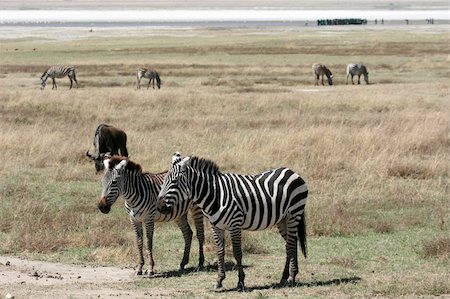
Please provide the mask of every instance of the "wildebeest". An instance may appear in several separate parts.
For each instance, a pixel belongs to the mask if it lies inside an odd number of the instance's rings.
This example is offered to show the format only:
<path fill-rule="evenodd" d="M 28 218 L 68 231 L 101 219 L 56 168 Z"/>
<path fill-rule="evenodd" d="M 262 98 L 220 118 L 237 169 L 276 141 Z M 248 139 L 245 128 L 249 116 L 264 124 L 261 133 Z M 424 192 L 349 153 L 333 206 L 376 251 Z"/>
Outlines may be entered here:
<path fill-rule="evenodd" d="M 93 143 L 96 151 L 94 154 L 90 154 L 88 149 L 86 156 L 93 160 L 95 164 L 96 171 L 98 172 L 104 169 L 103 159 L 106 153 L 108 153 L 111 155 L 119 155 L 119 151 L 121 156 L 128 157 L 128 152 L 126 146 L 127 141 L 127 137 L 126 133 L 122 130 L 113 126 L 108 125 L 104 124 L 100 124 L 96 129 Z"/>

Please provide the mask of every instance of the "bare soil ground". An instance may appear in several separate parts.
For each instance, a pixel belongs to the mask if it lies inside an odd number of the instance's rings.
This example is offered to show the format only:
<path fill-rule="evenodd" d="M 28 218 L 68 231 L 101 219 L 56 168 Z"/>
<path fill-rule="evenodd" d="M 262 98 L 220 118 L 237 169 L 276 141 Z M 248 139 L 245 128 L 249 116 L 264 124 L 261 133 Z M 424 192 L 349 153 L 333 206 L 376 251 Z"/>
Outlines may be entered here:
<path fill-rule="evenodd" d="M 0 256 L 0 295 L 2 299 L 8 293 L 16 298 L 122 298 L 126 297 L 133 298 L 166 298 L 170 296 L 168 292 L 161 289 L 152 288 L 151 292 L 141 289 L 118 289 L 114 287 L 119 283 L 137 281 L 144 279 L 135 276 L 133 269 L 128 269 L 113 267 L 95 267 L 83 265 L 76 265 L 38 261 L 36 261 L 8 256 Z"/>

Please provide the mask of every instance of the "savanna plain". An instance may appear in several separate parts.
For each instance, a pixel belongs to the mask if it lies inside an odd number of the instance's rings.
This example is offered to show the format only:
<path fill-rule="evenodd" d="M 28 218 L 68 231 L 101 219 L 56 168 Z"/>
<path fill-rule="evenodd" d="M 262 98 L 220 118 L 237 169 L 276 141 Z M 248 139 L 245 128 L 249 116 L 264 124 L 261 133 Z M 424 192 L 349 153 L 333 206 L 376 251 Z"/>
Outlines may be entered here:
<path fill-rule="evenodd" d="M 0 297 L 10 293 L 19 298 L 95 297 L 162 298 L 273 298 L 450 297 L 450 220 L 449 181 L 450 115 L 449 98 L 450 42 L 448 26 L 423 26 L 327 28 L 308 27 L 246 28 L 143 29 L 129 34 L 118 29 L 111 34 L 87 28 L 75 39 L 63 28 L 51 29 L 35 37 L 7 38 L 0 40 L 0 214 L 0 268 L 4 274 L 14 265 L 13 256 L 74 267 L 71 273 L 77 277 L 77 269 L 98 269 L 91 279 L 68 280 L 58 276 L 58 266 L 50 273 L 36 273 L 40 268 L 24 270 L 13 281 L 0 277 Z M 176 272 L 184 248 L 181 233 L 174 223 L 156 224 L 154 245 L 156 268 L 161 275 L 153 278 L 140 278 L 132 276 L 137 260 L 134 233 L 120 199 L 109 214 L 101 214 L 96 206 L 101 192 L 101 174 L 97 175 L 85 152 L 93 149 L 92 141 L 96 125 L 106 123 L 122 128 L 127 134 L 130 159 L 142 165 L 144 171 L 159 172 L 168 169 L 173 151 L 215 160 L 222 171 L 250 174 L 285 165 L 306 179 L 310 192 L 307 204 L 308 258 L 299 257 L 300 272 L 295 287 L 277 288 L 284 263 L 284 242 L 275 229 L 244 233 L 243 240 L 247 293 L 233 292 L 237 282 L 229 241 L 227 248 L 227 275 L 222 292 L 213 292 L 212 286 L 216 278 L 215 247 L 210 231 L 206 230 L 206 270 L 194 272 L 198 251 L 194 238 L 189 267 L 184 273 Z M 42 92 L 39 88 L 39 78 L 47 67 L 56 64 L 76 65 L 80 87 L 69 91 L 67 78 L 57 79 L 58 91 L 51 91 L 51 80 Z M 151 66 L 159 72 L 163 83 L 160 90 L 136 89 L 136 70 L 142 66 Z M 370 84 L 346 85 L 345 66 L 352 62 L 362 62 L 368 67 Z M 314 62 L 325 63 L 335 75 L 335 86 L 315 86 L 311 66 Z M 103 278 L 101 266 L 115 267 L 126 279 Z"/>

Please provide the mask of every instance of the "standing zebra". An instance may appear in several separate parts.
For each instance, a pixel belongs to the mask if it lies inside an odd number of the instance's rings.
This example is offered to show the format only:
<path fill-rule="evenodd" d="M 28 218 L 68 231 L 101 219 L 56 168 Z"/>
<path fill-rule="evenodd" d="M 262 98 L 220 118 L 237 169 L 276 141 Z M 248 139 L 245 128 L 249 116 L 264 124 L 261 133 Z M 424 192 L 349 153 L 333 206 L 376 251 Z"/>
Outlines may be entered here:
<path fill-rule="evenodd" d="M 354 84 L 353 77 L 353 76 L 357 75 L 358 77 L 358 84 L 360 84 L 360 78 L 362 74 L 367 85 L 368 83 L 369 85 L 368 78 L 368 74 L 366 66 L 362 64 L 349 64 L 348 63 L 346 72 L 347 76 L 346 84 L 348 84 L 348 79 L 350 75 L 351 77 L 352 84 Z"/>
<path fill-rule="evenodd" d="M 45 88 L 47 79 L 50 77 L 53 81 L 53 85 L 52 90 L 57 88 L 55 78 L 62 78 L 66 76 L 68 76 L 70 80 L 70 85 L 69 89 L 71 89 L 74 81 L 76 82 L 76 86 L 78 89 L 78 83 L 76 77 L 76 71 L 74 67 L 72 66 L 52 66 L 43 73 L 40 80 L 41 90 Z"/>
<path fill-rule="evenodd" d="M 315 76 L 315 85 L 319 85 L 319 77 L 321 76 L 322 81 L 322 85 L 324 85 L 324 75 L 327 77 L 329 86 L 333 85 L 333 75 L 331 72 L 325 65 L 317 63 L 314 63 L 312 66 L 313 75 Z"/>
<path fill-rule="evenodd" d="M 146 229 L 147 245 L 150 266 L 149 275 L 154 274 L 153 243 L 154 222 L 164 222 L 172 220 L 176 220 L 177 224 L 182 231 L 185 243 L 184 254 L 180 266 L 179 271 L 184 270 L 185 265 L 188 264 L 191 244 L 193 233 L 189 225 L 187 218 L 187 211 L 191 210 L 193 219 L 196 227 L 199 244 L 199 258 L 198 269 L 202 269 L 204 264 L 203 246 L 204 242 L 203 214 L 201 210 L 197 205 L 193 205 L 188 202 L 180 202 L 169 209 L 161 204 L 162 209 L 157 210 L 157 196 L 162 184 L 165 173 L 154 174 L 148 173 L 143 173 L 140 165 L 128 160 L 128 158 L 119 156 L 108 157 L 104 160 L 105 170 L 102 180 L 103 190 L 98 206 L 101 212 L 107 214 L 117 199 L 121 194 L 125 199 L 125 207 L 129 215 L 136 234 L 139 257 L 139 264 L 137 270 L 137 275 L 142 275 L 142 269 L 144 264 L 143 249 L 143 224 Z"/>
<path fill-rule="evenodd" d="M 217 284 L 213 285 L 215 289 L 221 288 L 225 277 L 224 264 L 224 230 L 230 231 L 233 248 L 233 254 L 237 262 L 238 278 L 237 289 L 241 291 L 245 289 L 244 281 L 245 275 L 242 267 L 241 230 L 262 230 L 277 225 L 279 231 L 286 243 L 286 261 L 280 284 L 294 284 L 298 269 L 297 246 L 298 239 L 303 253 L 306 258 L 306 237 L 305 216 L 304 212 L 308 191 L 306 184 L 300 176 L 287 168 L 278 168 L 254 175 L 242 175 L 230 173 L 222 173 L 214 162 L 196 157 L 186 157 L 180 161 L 176 159 L 176 154 L 172 160 L 172 165 L 165 178 L 159 196 L 170 207 L 178 204 L 189 199 L 199 205 L 211 223 L 219 259 Z"/>
<path fill-rule="evenodd" d="M 146 78 L 149 79 L 148 85 L 147 86 L 147 90 L 149 87 L 151 82 L 153 81 L 153 89 L 155 89 L 155 78 L 156 80 L 156 81 L 158 89 L 160 89 L 161 81 L 158 72 L 155 72 L 157 71 L 150 69 L 142 68 L 138 70 L 137 75 L 137 88 L 140 89 L 140 82 L 142 78 Z"/>

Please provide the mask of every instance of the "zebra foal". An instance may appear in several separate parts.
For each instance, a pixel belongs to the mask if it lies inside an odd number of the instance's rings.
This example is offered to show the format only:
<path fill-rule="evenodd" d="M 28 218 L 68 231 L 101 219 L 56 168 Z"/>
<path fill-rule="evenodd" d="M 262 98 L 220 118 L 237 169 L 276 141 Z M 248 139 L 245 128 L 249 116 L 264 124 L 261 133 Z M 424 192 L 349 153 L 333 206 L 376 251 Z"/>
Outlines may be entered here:
<path fill-rule="evenodd" d="M 333 75 L 331 72 L 325 65 L 317 63 L 314 63 L 312 66 L 313 75 L 315 76 L 315 85 L 319 85 L 319 81 L 320 75 L 322 80 L 321 81 L 322 85 L 324 85 L 324 76 L 326 76 L 328 81 L 329 86 L 333 85 Z"/>
<path fill-rule="evenodd" d="M 158 72 L 155 72 L 157 71 L 150 69 L 142 68 L 138 70 L 137 75 L 137 89 L 140 89 L 140 82 L 142 78 L 150 79 L 149 80 L 147 87 L 148 90 L 149 88 L 150 84 L 153 80 L 153 89 L 155 89 L 155 79 L 157 84 L 158 89 L 160 89 L 161 81 Z"/>
<path fill-rule="evenodd" d="M 348 64 L 347 67 L 346 72 L 347 76 L 346 80 L 346 84 L 348 84 L 348 79 L 350 75 L 352 84 L 354 84 L 353 78 L 355 75 L 358 76 L 358 84 L 360 84 L 360 78 L 362 74 L 367 85 L 368 84 L 369 84 L 368 74 L 369 74 L 365 65 L 361 64 Z"/>
<path fill-rule="evenodd" d="M 78 82 L 76 78 L 76 71 L 74 67 L 72 66 L 52 66 L 43 73 L 40 80 L 41 90 L 45 89 L 47 78 L 51 78 L 53 82 L 53 85 L 52 90 L 57 88 L 55 78 L 62 78 L 66 76 L 68 76 L 68 77 L 70 81 L 70 85 L 69 89 L 71 89 L 73 85 L 73 81 L 75 81 L 77 89 L 78 87 Z"/>
<path fill-rule="evenodd" d="M 185 266 L 189 261 L 189 257 L 193 233 L 188 222 L 187 215 L 190 209 L 195 224 L 199 243 L 199 260 L 197 269 L 202 269 L 204 265 L 204 255 L 203 251 L 204 237 L 203 214 L 200 208 L 187 202 L 180 202 L 163 213 L 157 209 L 157 196 L 162 184 L 165 173 L 154 174 L 142 172 L 141 166 L 122 156 L 107 157 L 104 161 L 105 171 L 102 179 L 103 191 L 98 206 L 101 212 L 106 214 L 110 212 L 111 206 L 115 203 L 119 196 L 123 196 L 125 200 L 125 207 L 130 217 L 130 220 L 136 234 L 136 238 L 139 255 L 139 262 L 137 270 L 137 275 L 142 275 L 142 269 L 144 264 L 143 247 L 143 226 L 145 226 L 147 242 L 147 248 L 149 256 L 149 275 L 154 274 L 153 242 L 154 222 L 164 222 L 175 220 L 183 234 L 185 245 L 183 258 L 180 264 L 180 271 L 184 270 Z"/>
<path fill-rule="evenodd" d="M 159 196 L 169 206 L 173 206 L 185 201 L 192 201 L 200 207 L 211 223 L 219 259 L 217 284 L 213 285 L 215 289 L 220 289 L 225 278 L 224 261 L 224 230 L 230 231 L 233 248 L 233 254 L 236 260 L 238 273 L 238 282 L 237 289 L 242 292 L 245 288 L 244 281 L 245 275 L 242 265 L 241 230 L 262 230 L 277 225 L 279 232 L 285 241 L 286 258 L 280 284 L 294 284 L 298 269 L 297 244 L 298 240 L 305 258 L 307 253 L 305 218 L 304 210 L 308 192 L 306 184 L 300 176 L 288 168 L 278 168 L 254 175 L 243 175 L 220 172 L 218 167 L 214 162 L 198 157 L 187 157 L 181 160 L 176 153 L 172 160 L 172 165 L 165 177 Z"/>

